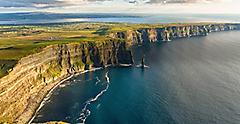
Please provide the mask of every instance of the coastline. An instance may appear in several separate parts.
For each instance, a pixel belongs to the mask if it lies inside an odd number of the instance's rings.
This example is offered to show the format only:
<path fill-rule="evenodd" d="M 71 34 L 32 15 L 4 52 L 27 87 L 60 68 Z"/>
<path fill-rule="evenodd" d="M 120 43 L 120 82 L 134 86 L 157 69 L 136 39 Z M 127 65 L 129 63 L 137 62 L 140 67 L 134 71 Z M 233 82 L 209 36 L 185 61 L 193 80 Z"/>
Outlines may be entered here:
<path fill-rule="evenodd" d="M 235 59 L 236 55 L 240 57 L 240 54 L 230 54 L 234 51 L 239 51 L 237 48 L 240 44 L 238 40 L 239 35 L 232 35 L 240 33 L 239 31 L 231 31 L 229 32 L 222 32 L 210 34 L 208 37 L 197 37 L 186 39 L 177 39 L 170 43 L 156 43 L 150 44 L 148 48 L 153 48 L 146 52 L 146 64 L 150 65 L 150 69 L 143 70 L 135 67 L 125 68 L 111 67 L 93 72 L 89 72 L 72 78 L 64 83 L 65 87 L 57 89 L 54 91 L 52 96 L 38 113 L 33 122 L 47 122 L 51 120 L 56 120 L 74 123 L 80 122 L 80 114 L 83 107 L 90 99 L 95 97 L 102 90 L 106 87 L 107 83 L 104 77 L 107 72 L 109 72 L 110 86 L 107 92 L 96 101 L 88 105 L 87 109 L 90 110 L 90 116 L 85 120 L 86 124 L 96 123 L 103 124 L 111 124 L 116 118 L 121 122 L 127 122 L 131 123 L 138 122 L 139 124 L 150 122 L 154 116 L 154 122 L 172 123 L 176 120 L 167 117 L 173 116 L 181 110 L 185 116 L 189 114 L 189 112 L 194 113 L 189 115 L 190 121 L 181 114 L 176 115 L 184 122 L 192 123 L 202 121 L 207 123 L 216 122 L 232 122 L 237 124 L 238 115 L 236 115 L 237 106 L 231 106 L 240 99 L 236 99 L 229 103 L 230 97 L 223 97 L 223 95 L 231 96 L 228 89 L 223 89 L 230 84 L 226 82 L 219 82 L 219 79 L 223 79 L 227 78 L 229 73 L 222 73 L 224 69 L 233 72 L 233 77 L 227 81 L 237 84 L 236 80 L 238 76 L 236 76 L 237 67 Z M 183 99 L 164 99 L 170 96 L 176 96 L 175 88 L 180 88 L 179 94 Z M 179 106 L 173 113 L 169 115 L 168 111 L 162 111 L 169 104 L 173 109 Z M 186 103 L 186 107 L 181 108 L 181 104 L 185 99 L 186 94 L 192 99 Z M 149 113 L 151 116 L 140 114 L 146 112 L 146 105 L 151 105 Z M 212 77 L 209 79 L 198 80 L 203 76 Z M 146 102 L 146 98 L 148 104 L 141 104 L 141 106 L 135 106 L 136 104 Z M 162 113 L 164 114 L 160 120 L 157 113 Z M 144 98 L 134 97 L 142 93 Z M 189 111 L 184 111 L 191 105 L 196 106 L 193 108 L 190 107 Z M 180 53 L 175 49 L 180 50 L 182 48 L 186 49 Z M 231 65 L 236 68 L 232 69 L 228 60 L 231 60 Z M 236 85 L 232 85 L 231 88 L 234 91 Z M 146 118 L 146 121 L 142 121 L 138 118 Z M 138 65 L 140 56 L 135 61 Z M 213 84 L 208 82 L 213 80 L 211 79 L 215 79 Z M 222 57 L 226 62 L 219 61 Z M 219 53 L 230 56 L 225 56 L 218 55 Z M 208 92 L 198 87 L 206 88 Z M 224 101 L 218 105 L 220 99 Z M 216 109 L 216 105 L 223 110 Z M 201 52 L 203 56 L 197 57 Z M 156 58 L 151 58 L 154 53 Z M 182 73 L 183 68 L 187 73 Z M 178 79 L 184 77 L 184 81 Z M 214 91 L 218 94 L 210 94 Z M 199 94 L 203 95 L 199 100 Z M 234 96 L 239 94 L 235 91 Z M 208 68 L 213 65 L 215 68 Z M 221 48 L 231 48 L 223 50 Z M 190 58 L 195 63 L 191 63 Z M 186 69 L 190 65 L 190 70 Z M 152 78 L 157 76 L 157 80 Z M 189 87 L 193 88 L 189 92 Z M 179 65 L 174 67 L 170 65 Z M 127 109 L 126 106 L 132 106 Z M 207 105 L 207 111 L 204 109 Z M 219 68 L 222 64 L 224 67 Z M 156 55 L 157 51 L 161 51 Z M 218 99 L 214 99 L 217 95 Z M 231 108 L 232 112 L 227 108 Z M 203 112 L 205 116 L 201 116 Z M 197 114 L 199 118 L 195 118 Z M 199 83 L 192 82 L 193 80 Z M 237 46 L 232 47 L 233 44 Z M 210 100 L 207 98 L 214 98 Z M 211 64 L 219 63 L 215 65 Z M 152 112 L 156 110 L 156 113 Z M 66 102 L 66 100 L 71 102 Z"/>
<path fill-rule="evenodd" d="M 99 67 L 110 65 L 120 67 L 128 67 L 133 66 L 129 63 L 134 63 L 132 51 L 128 49 L 134 45 L 153 43 L 151 42 L 165 41 L 165 42 L 179 38 L 185 38 L 197 36 L 207 36 L 210 31 L 216 32 L 220 31 L 235 30 L 239 29 L 238 25 L 224 24 L 226 25 L 214 25 L 213 27 L 206 25 L 178 26 L 180 27 L 169 26 L 165 28 L 147 28 L 136 30 L 119 31 L 111 34 L 110 39 L 119 39 L 116 41 L 97 42 L 97 44 L 93 44 L 93 42 L 89 42 L 62 44 L 51 45 L 44 48 L 41 52 L 25 57 L 19 61 L 17 65 L 10 74 L 1 79 L 0 82 L 5 85 L 0 86 L 3 90 L 11 88 L 1 96 L 1 100 L 8 99 L 5 101 L 1 101 L 2 115 L 7 117 L 8 116 L 12 117 L 16 123 L 31 123 L 36 115 L 36 114 L 46 102 L 54 90 L 65 81 L 76 75 L 82 74 L 90 71 L 94 71 L 99 68 L 95 68 L 92 66 Z"/>
<path fill-rule="evenodd" d="M 74 76 L 76 76 L 89 72 L 95 72 L 93 71 L 104 69 L 101 67 L 99 68 L 94 68 L 89 70 L 81 71 L 83 72 L 78 72 L 74 74 L 72 74 L 67 76 L 67 74 L 65 78 L 65 76 L 61 79 L 59 80 L 61 81 L 57 81 L 55 85 L 51 88 L 50 87 L 50 91 L 48 91 L 48 92 L 44 97 L 39 105 L 37 109 L 34 113 L 31 118 L 28 122 L 28 124 L 31 124 L 32 122 L 36 116 L 37 112 L 40 112 L 38 111 L 42 108 L 52 95 L 52 94 L 54 91 L 55 90 L 62 84 L 66 81 L 70 79 Z M 105 66 L 107 67 L 111 66 L 109 65 L 110 66 Z"/>

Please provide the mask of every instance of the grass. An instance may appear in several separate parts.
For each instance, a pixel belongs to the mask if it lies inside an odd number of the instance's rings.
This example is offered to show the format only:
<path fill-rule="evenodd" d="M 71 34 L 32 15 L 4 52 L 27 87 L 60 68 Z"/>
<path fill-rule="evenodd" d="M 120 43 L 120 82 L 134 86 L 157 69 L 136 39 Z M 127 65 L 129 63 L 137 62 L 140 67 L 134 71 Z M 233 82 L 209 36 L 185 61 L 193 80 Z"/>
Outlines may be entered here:
<path fill-rule="evenodd" d="M 137 24 L 115 23 L 72 23 L 70 24 L 60 24 L 38 25 L 31 25 L 9 26 L 0 26 L 0 78 L 7 74 L 22 57 L 35 53 L 39 51 L 43 48 L 49 45 L 56 44 L 79 43 L 84 41 L 87 42 L 87 41 L 102 42 L 108 40 L 108 37 L 106 37 L 109 33 L 121 31 L 132 30 L 143 28 L 160 28 L 165 26 L 186 25 L 190 24 L 154 24 L 150 25 L 146 24 Z"/>
<path fill-rule="evenodd" d="M 0 26 L 0 78 L 7 74 L 22 57 L 35 53 L 39 51 L 43 48 L 49 45 L 56 44 L 78 43 L 85 41 L 103 41 L 107 39 L 106 36 L 108 33 L 108 28 L 113 24 L 102 24 L 94 23 L 90 24 L 86 23 L 80 23 L 76 24 L 65 24 L 39 25 L 31 25 L 9 26 Z"/>

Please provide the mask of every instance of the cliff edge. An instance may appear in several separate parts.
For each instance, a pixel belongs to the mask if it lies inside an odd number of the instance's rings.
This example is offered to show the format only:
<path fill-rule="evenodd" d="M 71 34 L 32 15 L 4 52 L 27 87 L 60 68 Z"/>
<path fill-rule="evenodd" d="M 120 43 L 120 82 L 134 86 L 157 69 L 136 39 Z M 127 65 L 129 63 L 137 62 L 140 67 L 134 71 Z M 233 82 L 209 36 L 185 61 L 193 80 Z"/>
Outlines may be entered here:
<path fill-rule="evenodd" d="M 9 74 L 0 79 L 0 117 L 5 118 L 16 123 L 27 123 L 35 113 L 41 102 L 51 89 L 62 80 L 73 74 L 99 67 L 104 67 L 107 65 L 117 66 L 123 64 L 133 64 L 134 62 L 131 50 L 131 46 L 137 44 L 145 44 L 160 41 L 170 41 L 176 38 L 199 36 L 205 36 L 212 32 L 221 31 L 236 30 L 240 29 L 238 24 L 210 24 L 206 25 L 197 25 L 175 26 L 169 26 L 161 28 L 143 28 L 135 30 L 129 30 L 111 33 L 109 36 L 113 39 L 103 42 L 85 42 L 48 46 L 38 53 L 22 58 Z"/>

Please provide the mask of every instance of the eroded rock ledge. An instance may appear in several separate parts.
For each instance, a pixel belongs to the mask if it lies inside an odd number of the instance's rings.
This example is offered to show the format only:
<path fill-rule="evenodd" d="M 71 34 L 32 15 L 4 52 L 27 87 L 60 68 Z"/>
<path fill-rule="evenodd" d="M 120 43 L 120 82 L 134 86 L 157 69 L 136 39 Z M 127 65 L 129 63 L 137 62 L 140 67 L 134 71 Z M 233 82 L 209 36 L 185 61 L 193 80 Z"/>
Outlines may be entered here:
<path fill-rule="evenodd" d="M 40 52 L 21 59 L 10 74 L 0 79 L 0 117 L 7 118 L 17 123 L 27 123 L 31 118 L 39 106 L 39 105 L 48 92 L 61 80 L 75 73 L 90 69 L 107 65 L 117 66 L 123 64 L 133 64 L 134 62 L 132 53 L 130 47 L 135 44 L 142 44 L 159 41 L 169 41 L 176 38 L 199 36 L 206 36 L 209 32 L 219 31 L 236 30 L 240 29 L 240 25 L 236 24 L 215 24 L 213 25 L 199 25 L 177 26 L 170 26 L 162 28 L 148 28 L 144 29 L 123 31 L 110 34 L 111 40 L 104 42 L 84 42 L 76 44 L 70 44 L 54 45 L 46 47 Z"/>
<path fill-rule="evenodd" d="M 170 26 L 159 28 L 149 28 L 134 30 L 130 30 L 122 32 L 118 32 L 110 35 L 110 37 L 122 39 L 126 40 L 128 44 L 142 44 L 159 41 L 170 41 L 177 38 L 191 37 L 198 36 L 207 36 L 209 33 L 214 32 L 224 31 L 235 30 L 239 30 L 240 28 L 240 24 L 201 24 L 197 25 L 198 24 L 194 25 L 174 26 Z"/>
<path fill-rule="evenodd" d="M 41 101 L 51 88 L 58 82 L 62 79 L 72 74 L 86 70 L 92 69 L 94 67 L 104 67 L 105 65 L 132 64 L 133 62 L 132 58 L 131 51 L 126 48 L 125 42 L 109 41 L 105 43 L 100 42 L 92 43 L 89 42 L 77 44 L 71 44 L 55 45 L 49 46 L 43 49 L 42 52 L 26 57 L 21 59 L 13 70 L 10 74 L 0 79 L 1 84 L 0 85 L 0 107 L 1 116 L 10 117 L 15 120 L 19 123 L 26 123 L 32 115 Z"/>

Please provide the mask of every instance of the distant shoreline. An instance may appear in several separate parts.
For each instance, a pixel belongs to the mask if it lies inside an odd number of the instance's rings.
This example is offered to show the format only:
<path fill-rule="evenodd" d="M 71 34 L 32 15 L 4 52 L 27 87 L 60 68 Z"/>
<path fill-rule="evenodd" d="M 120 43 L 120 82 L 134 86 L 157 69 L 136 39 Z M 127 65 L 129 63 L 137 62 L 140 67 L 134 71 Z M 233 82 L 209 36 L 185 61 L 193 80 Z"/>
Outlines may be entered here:
<path fill-rule="evenodd" d="M 185 13 L 181 14 L 171 13 L 161 13 L 157 14 L 141 13 L 90 13 L 65 13 L 31 12 L 23 12 L 21 13 L 0 13 L 0 26 L 9 25 L 45 25 L 71 23 L 95 23 L 93 22 L 100 23 L 118 23 L 141 24 L 151 24 L 160 23 L 158 24 L 167 23 L 186 23 L 184 22 L 191 23 L 199 22 L 220 23 L 240 23 L 240 15 L 236 14 L 197 14 Z"/>
<path fill-rule="evenodd" d="M 240 24 L 240 22 L 210 22 L 206 21 L 200 22 L 179 22 L 171 23 L 173 22 L 169 23 L 152 23 L 154 24 L 148 23 L 133 23 L 117 22 L 102 22 L 98 21 L 100 22 L 95 21 L 97 22 L 91 21 L 77 21 L 73 22 L 59 22 L 41 23 L 37 23 L 21 24 L 0 24 L 0 26 L 46 26 L 63 25 L 80 24 L 88 24 L 86 23 L 93 24 L 130 24 L 128 25 L 134 24 L 151 25 L 164 25 L 162 26 L 168 25 L 168 26 L 172 24 L 172 25 L 179 24 L 177 25 L 185 24 L 189 25 L 204 24 Z"/>
<path fill-rule="evenodd" d="M 10 105 L 0 101 L 0 106 L 5 106 L 1 110 L 2 114 L 8 113 L 11 116 L 19 123 L 27 123 L 30 119 L 32 120 L 36 114 L 44 104 L 47 96 L 64 81 L 70 78 L 70 74 L 82 73 L 87 72 L 83 70 L 91 71 L 96 67 L 101 67 L 109 65 L 118 66 L 122 64 L 124 66 L 128 66 L 128 64 L 134 64 L 133 56 L 134 56 L 130 48 L 134 45 L 145 44 L 156 42 L 167 42 L 179 38 L 184 38 L 200 36 L 206 36 L 211 32 L 235 30 L 240 30 L 240 24 L 233 24 L 223 23 L 219 24 L 213 23 L 193 23 L 195 24 L 187 23 L 182 24 L 176 23 L 178 24 L 132 25 L 94 25 L 95 27 L 89 27 L 90 24 L 84 27 L 80 26 L 73 29 L 72 26 L 66 28 L 66 27 L 56 26 L 57 28 L 48 34 L 49 38 L 43 37 L 41 42 L 36 43 L 35 40 L 27 42 L 33 43 L 30 45 L 37 45 L 46 42 L 46 47 L 40 47 L 42 51 L 37 51 L 33 54 L 24 54 L 26 57 L 21 58 L 17 64 L 9 74 L 0 79 L 1 84 L 2 94 L 0 97 L 1 100 L 8 99 L 9 104 L 12 100 L 13 101 Z M 31 31 L 32 27 L 28 28 L 24 27 L 26 32 L 20 32 L 23 30 L 19 30 L 20 34 L 24 41 L 28 39 L 30 36 L 35 37 L 49 31 L 48 27 L 45 27 L 45 32 L 44 32 L 42 28 L 38 29 L 40 27 L 35 27 L 35 30 Z M 59 42 L 57 35 L 56 38 L 56 42 L 51 41 L 54 39 L 53 34 L 58 35 L 62 35 L 66 37 L 66 39 L 62 38 L 63 42 Z M 19 29 L 13 29 L 18 27 L 6 27 L 14 34 Z M 74 42 L 69 42 L 69 35 L 71 39 L 77 40 Z M 18 100 L 22 97 L 26 99 L 17 102 L 13 102 Z M 89 37 L 81 37 L 82 33 Z M 14 37 L 19 38 L 18 33 Z M 6 32 L 6 37 L 9 35 Z M 61 32 L 61 27 L 63 31 Z"/>

